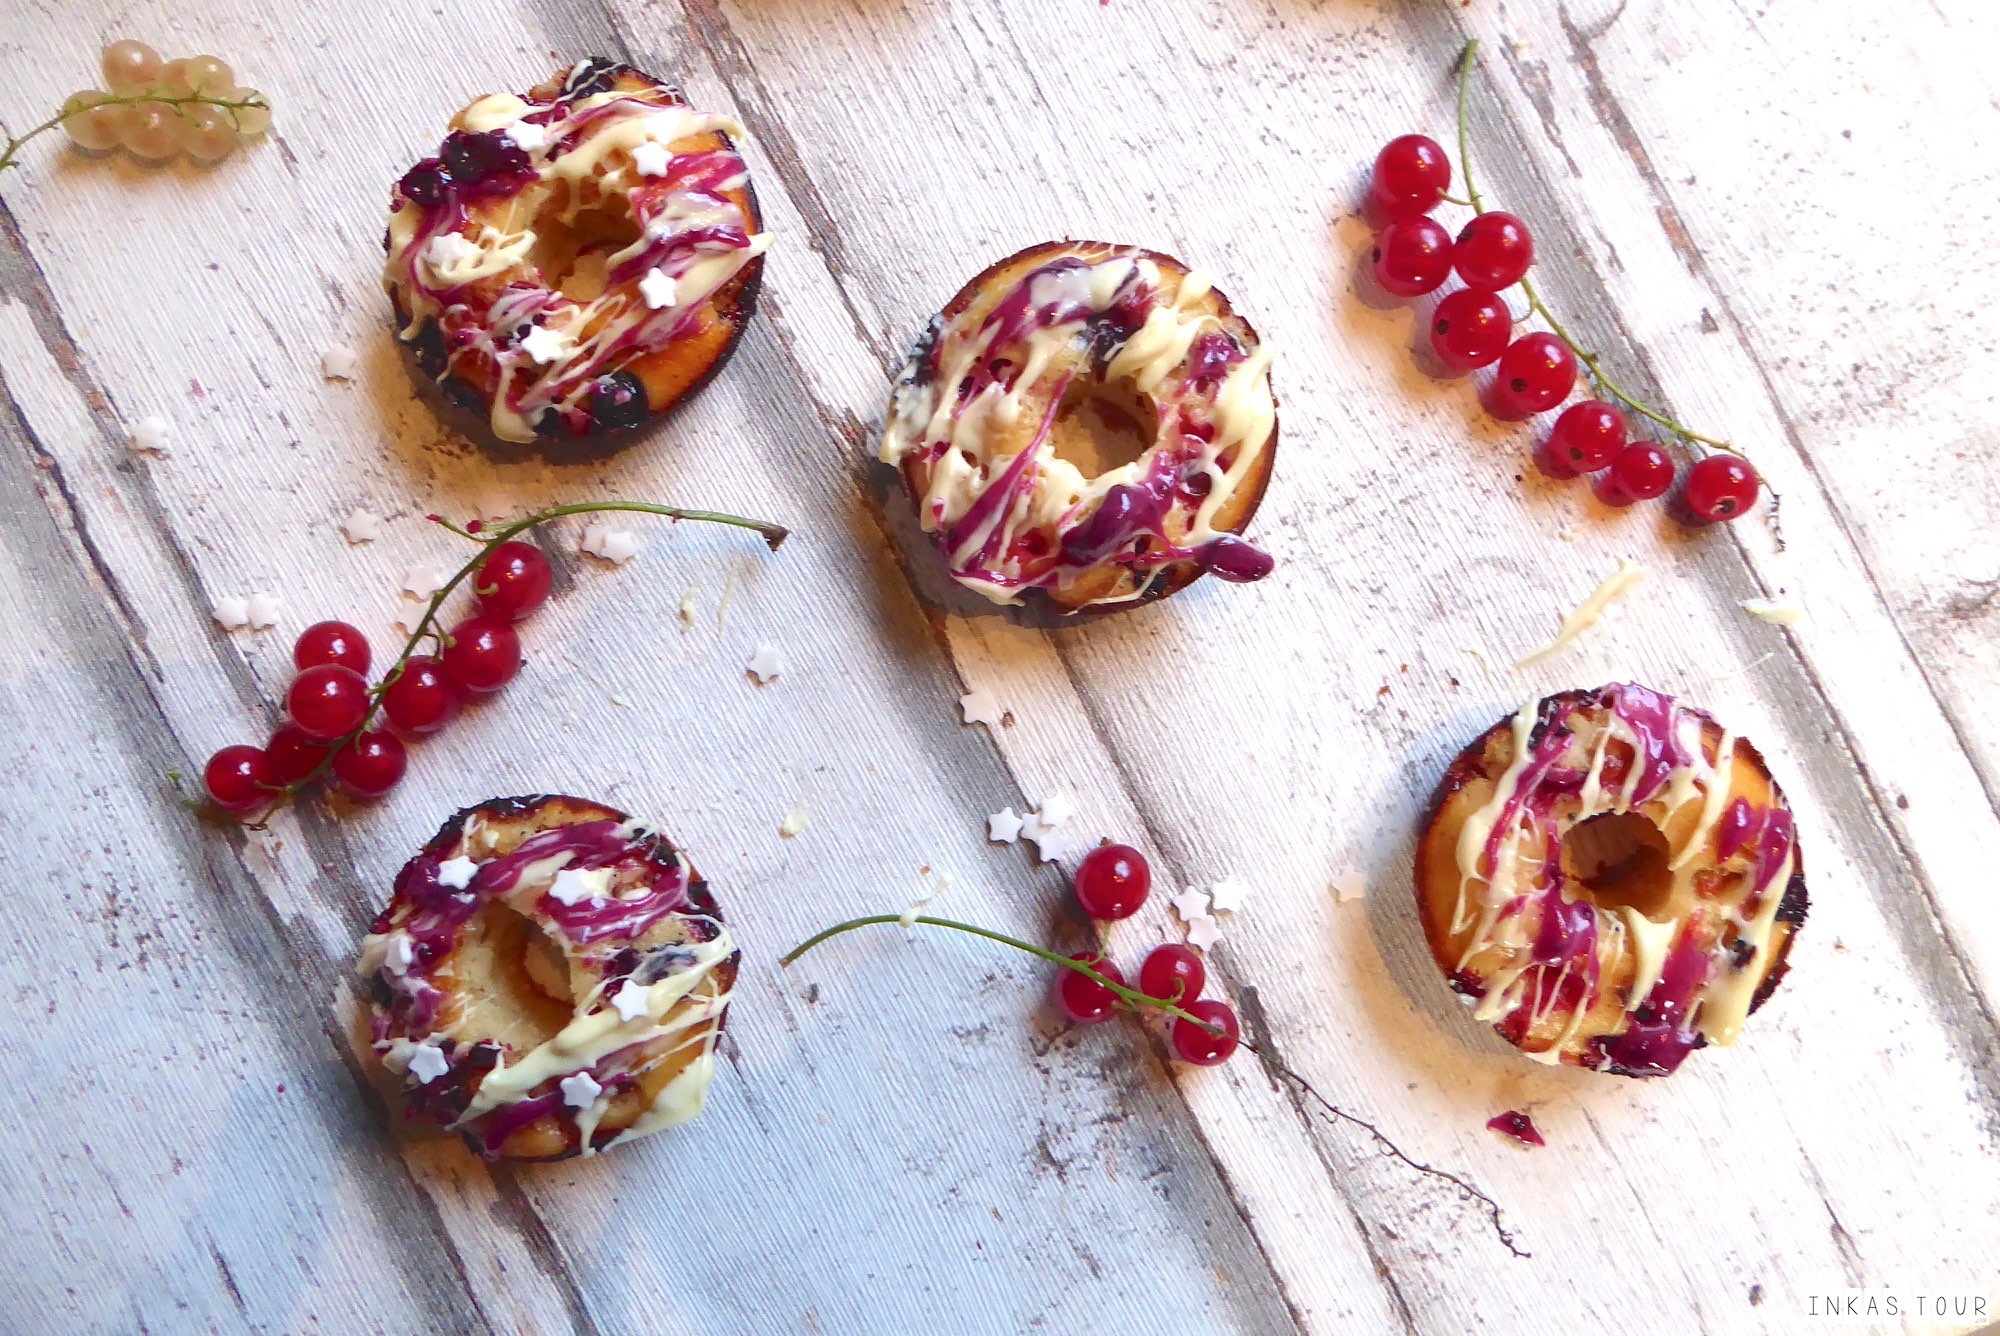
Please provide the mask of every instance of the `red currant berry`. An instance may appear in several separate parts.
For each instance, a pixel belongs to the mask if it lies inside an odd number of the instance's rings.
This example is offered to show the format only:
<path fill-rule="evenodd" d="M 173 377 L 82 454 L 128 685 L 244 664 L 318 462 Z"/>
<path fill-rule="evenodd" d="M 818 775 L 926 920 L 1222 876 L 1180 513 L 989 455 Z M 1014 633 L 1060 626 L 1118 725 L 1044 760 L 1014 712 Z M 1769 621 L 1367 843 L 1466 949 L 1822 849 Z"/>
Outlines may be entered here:
<path fill-rule="evenodd" d="M 1524 277 L 1533 262 L 1533 240 L 1525 223 L 1514 215 L 1495 211 L 1476 216 L 1462 229 L 1453 247 L 1453 266 L 1468 287 L 1496 292 L 1514 285 Z"/>
<path fill-rule="evenodd" d="M 1548 438 L 1536 449 L 1535 460 L 1542 472 L 1552 478 L 1567 480 L 1584 473 L 1594 473 L 1608 465 L 1625 444 L 1627 427 L 1623 415 L 1612 405 L 1596 400 L 1585 400 L 1569 407 L 1558 417 Z"/>
<path fill-rule="evenodd" d="M 1467 289 L 1449 294 L 1438 303 L 1433 315 L 1430 334 L 1432 347 L 1441 361 L 1456 370 L 1471 370 L 1490 364 L 1502 355 L 1511 338 L 1512 316 L 1507 304 L 1495 294 Z"/>
<path fill-rule="evenodd" d="M 1426 213 L 1437 206 L 1449 186 L 1452 174 L 1449 160 L 1440 144 L 1426 136 L 1411 134 L 1391 140 L 1378 154 L 1371 179 L 1370 203 L 1387 220 Z"/>
<path fill-rule="evenodd" d="M 367 713 L 369 698 L 367 681 L 352 668 L 341 664 L 327 663 L 307 668 L 296 677 L 288 693 L 287 701 L 289 714 L 306 737 L 318 741 L 330 741 L 341 737 L 359 727 Z"/>
<path fill-rule="evenodd" d="M 1091 918 L 1101 921 L 1121 920 L 1136 912 L 1144 902 L 1150 890 L 1150 868 L 1142 854 L 1128 846 L 1107 843 L 1091 851 L 1081 860 L 1074 877 L 1074 889 L 1078 902 Z"/>
<path fill-rule="evenodd" d="M 286 722 L 274 730 L 264 749 L 264 774 L 267 782 L 282 788 L 300 782 L 318 768 L 331 750 L 326 743 L 312 739 L 296 723 Z"/>
<path fill-rule="evenodd" d="M 1758 476 L 1747 462 L 1732 454 L 1718 453 L 1701 459 L 1690 467 L 1684 481 L 1682 499 L 1695 518 L 1704 521 L 1728 521 L 1740 516 L 1755 504 L 1760 491 Z"/>
<path fill-rule="evenodd" d="M 1206 1024 L 1217 1027 L 1222 1033 L 1214 1033 L 1183 1018 L 1176 1018 L 1171 1026 L 1170 1039 L 1176 1053 L 1183 1061 L 1202 1066 L 1218 1065 L 1230 1057 L 1239 1045 L 1240 1029 L 1236 1015 L 1228 1005 L 1218 1000 L 1199 1000 L 1182 1005 L 1182 1009 Z"/>
<path fill-rule="evenodd" d="M 450 634 L 451 642 L 441 657 L 441 671 L 449 682 L 461 690 L 476 694 L 490 693 L 501 689 L 516 675 L 523 661 L 518 636 L 509 622 L 485 617 L 474 617 L 459 624 Z"/>
<path fill-rule="evenodd" d="M 296 668 L 302 670 L 324 664 L 341 664 L 365 676 L 370 666 L 371 654 L 368 642 L 359 630 L 348 624 L 334 619 L 313 624 L 300 634 L 295 644 L 293 656 Z"/>
<path fill-rule="evenodd" d="M 1428 217 L 1419 214 L 1392 222 L 1376 235 L 1371 260 L 1376 280 L 1385 291 L 1398 296 L 1411 297 L 1429 293 L 1438 287 L 1449 274 L 1451 240 L 1445 229 Z"/>
<path fill-rule="evenodd" d="M 375 729 L 361 734 L 334 756 L 331 768 L 338 786 L 350 796 L 359 799 L 375 799 L 385 794 L 401 780 L 407 768 L 407 753 L 401 740 L 387 730 Z"/>
<path fill-rule="evenodd" d="M 1138 989 L 1147 996 L 1185 1006 L 1198 998 L 1205 984 L 1205 964 L 1193 949 L 1179 943 L 1167 943 L 1154 948 L 1143 961 L 1138 976 Z"/>
<path fill-rule="evenodd" d="M 273 795 L 260 785 L 263 778 L 263 753 L 256 747 L 239 744 L 221 748 L 206 762 L 203 775 L 206 791 L 217 807 L 234 816 L 247 816 L 269 802 Z"/>
<path fill-rule="evenodd" d="M 1566 399 L 1574 387 L 1578 365 L 1570 346 L 1552 333 L 1534 332 L 1517 340 L 1502 353 L 1488 403 L 1489 410 L 1502 419 L 1518 420 L 1552 408 Z"/>
<path fill-rule="evenodd" d="M 1057 980 L 1056 997 L 1058 1007 L 1067 1018 L 1077 1025 L 1092 1025 L 1110 1019 L 1119 1004 L 1118 996 L 1100 982 L 1063 967 Z M 1118 968 L 1095 953 L 1085 952 L 1072 955 L 1071 959 L 1088 966 L 1102 976 L 1124 986 L 1125 980 Z"/>
<path fill-rule="evenodd" d="M 1609 506 L 1620 507 L 1662 495 L 1671 487 L 1675 474 L 1674 465 L 1662 449 L 1651 442 L 1639 441 L 1626 445 L 1611 462 L 1610 466 L 1597 478 L 1593 490 L 1600 501 Z"/>
<path fill-rule="evenodd" d="M 445 676 L 441 660 L 429 655 L 416 655 L 407 660 L 399 673 L 382 692 L 381 705 L 390 723 L 405 734 L 422 735 L 440 730 L 456 714 L 460 701 L 458 690 Z"/>
<path fill-rule="evenodd" d="M 481 564 L 475 576 L 474 586 L 483 614 L 517 622 L 529 617 L 545 603 L 551 593 L 552 573 L 547 557 L 537 546 L 521 541 L 507 541 L 494 548 Z"/>

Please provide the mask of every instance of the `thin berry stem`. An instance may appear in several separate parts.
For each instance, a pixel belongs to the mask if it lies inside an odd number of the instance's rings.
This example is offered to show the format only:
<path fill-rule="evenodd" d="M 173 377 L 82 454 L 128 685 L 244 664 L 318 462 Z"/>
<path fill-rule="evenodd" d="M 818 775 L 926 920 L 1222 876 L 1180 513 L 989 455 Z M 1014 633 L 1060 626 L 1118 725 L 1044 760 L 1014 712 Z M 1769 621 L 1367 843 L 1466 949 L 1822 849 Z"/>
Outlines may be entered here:
<path fill-rule="evenodd" d="M 30 142 L 73 117 L 103 106 L 121 106 L 154 103 L 175 107 L 199 105 L 228 111 L 240 130 L 240 112 L 252 108 L 269 110 L 269 105 L 261 96 L 236 99 L 217 98 L 201 94 L 161 95 L 152 93 L 120 94 L 105 93 L 86 105 L 63 111 L 33 127 L 20 136 L 7 135 L 4 150 L 0 150 L 0 171 L 19 166 L 19 152 Z M 0 134 L 6 134 L 4 127 L 0 127 Z"/>
<path fill-rule="evenodd" d="M 825 940 L 863 927 L 892 924 L 920 924 L 947 928 L 1006 945 L 1081 975 L 1109 990 L 1130 1007 L 1147 1007 L 1216 1035 L 1224 1034 L 1221 1028 L 1179 1008 L 1180 991 L 1171 999 L 1162 999 L 1137 991 L 1072 958 L 1000 932 L 957 921 L 922 915 L 878 914 L 851 919 L 819 931 L 780 957 L 780 967 L 787 967 Z M 1498 1202 L 1461 1176 L 1414 1159 L 1371 1122 L 1334 1105 L 1308 1081 L 1258 1045 L 1238 1037 L 1239 1046 L 1253 1054 L 1266 1068 L 1296 1085 L 1326 1117 L 1361 1127 L 1391 1156 L 1418 1173 L 1448 1184 L 1468 1201 L 1477 1202 L 1488 1217 L 1497 1237 L 1513 1256 L 1525 1259 L 1533 1255 L 1520 1247 L 1517 1236 L 1507 1226 Z"/>
<path fill-rule="evenodd" d="M 1726 441 L 1695 432 L 1628 392 L 1603 370 L 1599 354 L 1586 348 L 1554 314 L 1532 281 L 1524 275 L 1519 284 L 1533 314 L 1539 315 L 1557 337 L 1566 343 L 1602 391 L 1640 415 L 1690 443 L 1740 455 L 1744 452 Z M 1470 205 L 1477 215 L 1489 212 L 1475 183 L 1471 167 L 1468 103 L 1470 75 L 1475 63 L 1478 39 L 1470 39 L 1459 60 L 1457 95 L 1457 134 L 1461 173 Z"/>
<path fill-rule="evenodd" d="M 356 728 L 329 745 L 326 755 L 307 775 L 284 787 L 272 787 L 272 804 L 250 828 L 262 829 L 271 812 L 330 771 L 333 758 L 371 726 L 381 709 L 381 698 L 397 681 L 420 645 L 428 639 L 442 652 L 450 642 L 450 636 L 437 626 L 439 612 L 452 593 L 477 570 L 494 548 L 520 534 L 557 519 L 580 514 L 624 511 L 660 515 L 673 519 L 720 523 L 756 531 L 774 552 L 786 539 L 789 531 L 777 524 L 724 513 L 633 501 L 606 501 L 568 504 L 549 508 L 512 522 L 490 533 L 454 523 L 437 514 L 426 516 L 431 522 L 476 544 L 479 550 L 433 593 L 401 651 L 380 680 L 370 687 L 368 709 Z"/>

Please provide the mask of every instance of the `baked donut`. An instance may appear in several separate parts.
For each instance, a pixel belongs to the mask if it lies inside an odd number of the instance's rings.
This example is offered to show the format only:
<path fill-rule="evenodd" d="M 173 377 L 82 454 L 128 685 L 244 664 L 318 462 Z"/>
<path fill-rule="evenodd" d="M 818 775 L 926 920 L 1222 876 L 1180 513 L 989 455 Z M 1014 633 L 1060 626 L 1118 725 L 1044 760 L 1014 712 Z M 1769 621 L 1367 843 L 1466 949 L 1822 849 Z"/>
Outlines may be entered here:
<path fill-rule="evenodd" d="M 1495 725 L 1457 756 L 1438 785 L 1415 855 L 1415 886 L 1429 944 L 1440 969 L 1476 1015 L 1531 1058 L 1630 1076 L 1665 1076 L 1696 1047 L 1734 1043 L 1745 1020 L 1778 986 L 1808 901 L 1792 813 L 1757 749 L 1705 714 L 1642 686 L 1622 684 L 1552 696 Z"/>
<path fill-rule="evenodd" d="M 677 90 L 627 65 L 593 58 L 520 96 L 482 96 L 457 114 L 437 156 L 416 163 L 395 187 L 389 217 L 385 279 L 401 335 L 449 402 L 479 414 L 498 439 L 518 443 L 606 436 L 627 431 L 669 410 L 719 368 L 733 350 L 751 314 L 767 244 L 745 166 L 731 139 L 743 132 L 726 117 L 694 111 Z"/>
<path fill-rule="evenodd" d="M 362 944 L 359 969 L 372 983 L 372 1039 L 386 1069 L 401 1079 L 407 1112 L 459 1133 L 487 1159 L 546 1160 L 593 1153 L 695 1117 L 703 1105 L 739 957 L 706 884 L 672 843 L 612 808 L 573 797 L 540 795 L 494 800 L 457 812 L 399 873 L 392 898 Z"/>
<path fill-rule="evenodd" d="M 932 534 L 953 579 L 998 604 L 1016 604 L 1034 590 L 1066 614 L 1166 597 L 1208 571 L 1235 582 L 1260 579 L 1272 569 L 1272 558 L 1241 539 L 1269 480 L 1278 435 L 1268 349 L 1205 276 L 1158 252 L 1086 241 L 1043 244 L 1002 260 L 968 283 L 930 324 L 894 385 L 879 459 L 898 468 L 926 533 Z M 1101 459 L 1089 417 L 1123 426 L 1144 448 L 1127 463 Z"/>

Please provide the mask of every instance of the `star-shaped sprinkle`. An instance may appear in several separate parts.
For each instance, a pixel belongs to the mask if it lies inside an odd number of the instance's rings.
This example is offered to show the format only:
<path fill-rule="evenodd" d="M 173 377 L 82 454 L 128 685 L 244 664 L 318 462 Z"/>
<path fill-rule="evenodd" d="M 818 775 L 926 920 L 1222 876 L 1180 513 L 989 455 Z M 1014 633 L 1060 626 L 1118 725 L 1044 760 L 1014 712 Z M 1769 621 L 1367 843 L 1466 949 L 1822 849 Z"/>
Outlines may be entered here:
<path fill-rule="evenodd" d="M 137 423 L 132 432 L 132 448 L 135 452 L 162 455 L 166 454 L 166 444 L 172 433 L 172 425 L 168 419 L 156 415 L 143 418 Z"/>
<path fill-rule="evenodd" d="M 578 1072 L 562 1080 L 559 1084 L 565 1105 L 577 1109 L 591 1108 L 604 1088 L 586 1072 Z"/>
<path fill-rule="evenodd" d="M 987 817 L 988 840 L 1005 844 L 1015 843 L 1020 836 L 1023 826 L 1023 819 L 1009 806 Z"/>
<path fill-rule="evenodd" d="M 1073 801 L 1064 793 L 1058 792 L 1045 798 L 1039 810 L 1040 817 L 1045 826 L 1052 827 L 1063 825 L 1074 817 L 1077 809 Z"/>
<path fill-rule="evenodd" d="M 548 894 L 564 905 L 572 907 L 586 899 L 595 900 L 603 898 L 608 890 L 612 875 L 611 868 L 585 870 L 563 869 L 556 874 Z"/>
<path fill-rule="evenodd" d="M 1006 712 L 992 692 L 983 686 L 961 695 L 960 702 L 963 720 L 967 724 L 985 724 L 991 727 L 1001 726 Z"/>
<path fill-rule="evenodd" d="M 425 614 L 426 605 L 405 600 L 401 606 L 395 620 L 395 625 L 407 635 L 414 635 Z"/>
<path fill-rule="evenodd" d="M 403 574 L 400 587 L 403 592 L 417 599 L 429 599 L 444 585 L 445 577 L 435 566 L 424 564 L 411 567 Z"/>
<path fill-rule="evenodd" d="M 1215 884 L 1210 891 L 1211 913 L 1233 913 L 1239 910 L 1251 889 L 1247 883 L 1235 878 L 1229 878 Z"/>
<path fill-rule="evenodd" d="M 248 605 L 245 599 L 238 597 L 225 597 L 215 601 L 212 607 L 212 617 L 226 631 L 240 630 L 248 624 Z"/>
<path fill-rule="evenodd" d="M 643 276 L 638 284 L 640 293 L 648 308 L 655 310 L 675 305 L 677 300 L 677 289 L 675 279 L 657 267 L 653 267 Z"/>
<path fill-rule="evenodd" d="M 452 282 L 449 272 L 462 264 L 477 259 L 481 253 L 477 245 L 457 232 L 447 232 L 434 237 L 425 248 L 424 258 L 434 275 L 448 284 Z"/>
<path fill-rule="evenodd" d="M 1344 903 L 1364 899 L 1367 889 L 1365 880 L 1360 873 L 1348 872 L 1335 877 L 1330 885 L 1337 902 Z"/>
<path fill-rule="evenodd" d="M 269 596 L 260 594 L 250 596 L 245 603 L 245 616 L 247 625 L 253 630 L 267 629 L 274 624 L 278 607 L 277 601 Z"/>
<path fill-rule="evenodd" d="M 1209 895 L 1197 888 L 1189 887 L 1180 894 L 1172 898 L 1170 903 L 1184 922 L 1192 923 L 1196 919 L 1208 916 L 1209 904 Z"/>
<path fill-rule="evenodd" d="M 340 525 L 342 533 L 350 545 L 358 545 L 374 541 L 381 536 L 381 520 L 369 511 L 358 508 L 350 513 Z"/>
<path fill-rule="evenodd" d="M 545 125 L 524 121 L 520 121 L 506 127 L 503 133 L 515 146 L 532 153 L 545 147 L 551 139 L 551 133 Z"/>
<path fill-rule="evenodd" d="M 407 1070 L 422 1086 L 450 1071 L 450 1064 L 442 1049 L 435 1044 L 425 1043 L 416 1046 L 410 1056 Z"/>
<path fill-rule="evenodd" d="M 350 381 L 355 377 L 360 359 L 354 349 L 344 344 L 333 344 L 322 353 L 321 366 L 323 377 L 330 380 Z"/>
<path fill-rule="evenodd" d="M 1082 837 L 1073 837 L 1060 831 L 1038 811 L 1027 815 L 1022 821 L 1021 834 L 1036 844 L 1039 862 L 1049 862 L 1076 852 Z"/>
<path fill-rule="evenodd" d="M 401 976 L 406 974 L 415 961 L 415 953 L 412 941 L 406 934 L 399 931 L 390 935 L 386 940 L 384 951 L 384 966 L 392 973 Z"/>
<path fill-rule="evenodd" d="M 630 561 L 640 549 L 640 542 L 632 532 L 594 523 L 586 526 L 579 538 L 578 552 L 615 564 L 623 564 Z"/>
<path fill-rule="evenodd" d="M 1187 943 L 1194 948 L 1204 951 L 1212 948 L 1219 940 L 1221 933 L 1219 925 L 1215 918 L 1205 915 L 1198 915 L 1189 922 L 1187 928 Z"/>
<path fill-rule="evenodd" d="M 783 672 L 785 667 L 780 652 L 776 646 L 768 643 L 758 645 L 746 666 L 747 670 L 759 684 L 767 684 L 774 680 Z"/>
<path fill-rule="evenodd" d="M 569 342 L 565 335 L 549 327 L 537 325 L 530 328 L 520 337 L 519 346 L 539 365 L 545 365 L 556 361 L 562 357 Z"/>
<path fill-rule="evenodd" d="M 650 990 L 627 979 L 611 997 L 611 1003 L 622 1021 L 629 1021 L 641 1016 L 650 1015 Z"/>
<path fill-rule="evenodd" d="M 630 152 L 635 168 L 641 176 L 653 177 L 665 175 L 669 168 L 670 154 L 664 145 L 648 142 L 637 146 Z"/>
<path fill-rule="evenodd" d="M 440 864 L 437 875 L 439 884 L 447 889 L 460 890 L 467 888 L 473 879 L 479 865 L 472 859 L 460 856 L 446 860 Z"/>
<path fill-rule="evenodd" d="M 781 822 L 778 832 L 783 839 L 795 839 L 807 829 L 809 819 L 802 803 L 794 807 Z"/>

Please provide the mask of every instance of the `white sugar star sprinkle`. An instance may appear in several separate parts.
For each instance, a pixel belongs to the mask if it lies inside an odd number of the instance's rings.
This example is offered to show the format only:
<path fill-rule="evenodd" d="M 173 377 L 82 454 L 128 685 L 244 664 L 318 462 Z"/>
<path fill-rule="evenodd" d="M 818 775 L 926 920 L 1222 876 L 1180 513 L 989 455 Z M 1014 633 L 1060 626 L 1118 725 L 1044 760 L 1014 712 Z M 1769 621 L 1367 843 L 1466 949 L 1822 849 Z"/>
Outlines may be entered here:
<path fill-rule="evenodd" d="M 1039 815 L 1044 825 L 1050 828 L 1063 825 L 1073 818 L 1076 813 L 1075 803 L 1064 793 L 1058 792 L 1045 798 L 1039 811 Z"/>
<path fill-rule="evenodd" d="M 783 839 L 794 839 L 805 831 L 809 819 L 803 804 L 794 807 L 781 822 L 778 832 Z"/>
<path fill-rule="evenodd" d="M 462 890 L 468 887 L 474 876 L 479 865 L 474 860 L 461 856 L 446 860 L 440 864 L 437 875 L 439 884 L 447 889 Z"/>
<path fill-rule="evenodd" d="M 767 684 L 776 679 L 785 669 L 781 654 L 777 647 L 768 643 L 758 645 L 746 666 L 748 671 L 759 684 Z"/>
<path fill-rule="evenodd" d="M 434 276 L 448 285 L 453 283 L 453 271 L 462 265 L 477 261 L 481 254 L 480 247 L 462 235 L 455 232 L 447 232 L 434 237 L 425 248 L 424 259 Z"/>
<path fill-rule="evenodd" d="M 1199 918 L 1208 917 L 1209 897 L 1207 893 L 1190 886 L 1180 894 L 1171 898 L 1171 903 L 1176 913 L 1186 922 L 1191 923 Z"/>
<path fill-rule="evenodd" d="M 985 724 L 991 727 L 999 727 L 1004 719 L 1005 711 L 993 694 L 986 687 L 976 687 L 960 697 L 962 716 L 965 724 Z"/>
<path fill-rule="evenodd" d="M 172 425 L 168 419 L 156 415 L 143 418 L 134 426 L 131 437 L 134 452 L 162 455 L 166 453 L 166 444 L 172 433 Z"/>
<path fill-rule="evenodd" d="M 621 565 L 630 561 L 640 549 L 640 542 L 632 532 L 594 523 L 586 526 L 578 541 L 578 551 L 605 561 Z"/>
<path fill-rule="evenodd" d="M 240 630 L 248 624 L 248 601 L 239 597 L 225 597 L 215 601 L 212 607 L 212 617 L 226 631 Z"/>
<path fill-rule="evenodd" d="M 407 635 L 414 635 L 425 613 L 425 605 L 406 601 L 402 605 L 395 619 L 395 625 Z"/>
<path fill-rule="evenodd" d="M 610 999 L 622 1022 L 650 1013 L 650 990 L 627 979 Z"/>
<path fill-rule="evenodd" d="M 407 1070 L 422 1086 L 450 1071 L 450 1064 L 441 1048 L 433 1044 L 425 1043 L 416 1046 L 410 1056 Z"/>
<path fill-rule="evenodd" d="M 546 365 L 561 358 L 569 342 L 564 334 L 545 326 L 533 326 L 521 338 L 518 345 L 539 365 Z"/>
<path fill-rule="evenodd" d="M 1187 943 L 1194 948 L 1204 951 L 1211 949 L 1219 940 L 1221 933 L 1216 919 L 1207 915 L 1197 915 L 1187 926 Z"/>
<path fill-rule="evenodd" d="M 557 873 L 549 890 L 549 895 L 566 906 L 574 906 L 586 899 L 595 900 L 605 897 L 613 874 L 610 868 L 584 870 L 563 869 Z"/>
<path fill-rule="evenodd" d="M 1233 913 L 1240 909 L 1251 889 L 1247 883 L 1235 878 L 1229 878 L 1211 887 L 1211 913 Z"/>
<path fill-rule="evenodd" d="M 989 841 L 1010 844 L 1017 842 L 1023 827 L 1023 819 L 1009 806 L 987 817 Z"/>
<path fill-rule="evenodd" d="M 357 508 L 350 513 L 340 525 L 343 534 L 350 545 L 358 545 L 374 541 L 381 536 L 381 519 L 364 509 Z"/>
<path fill-rule="evenodd" d="M 399 976 L 404 975 L 415 961 L 414 947 L 411 938 L 399 931 L 388 936 L 384 948 L 384 966 L 391 972 Z"/>
<path fill-rule="evenodd" d="M 1331 887 L 1337 902 L 1343 903 L 1364 899 L 1366 892 L 1366 882 L 1360 873 L 1348 872 L 1335 877 L 1331 883 Z"/>
<path fill-rule="evenodd" d="M 1080 845 L 1087 842 L 1086 838 L 1061 832 L 1039 812 L 1033 812 L 1022 820 L 1021 834 L 1036 844 L 1039 863 L 1053 861 L 1079 851 Z"/>
<path fill-rule="evenodd" d="M 359 357 L 354 349 L 344 344 L 333 344 L 322 353 L 321 366 L 323 377 L 330 380 L 351 381 L 355 377 L 359 364 Z"/>
<path fill-rule="evenodd" d="M 658 309 L 674 306 L 677 300 L 677 291 L 675 279 L 655 266 L 642 277 L 638 286 L 642 297 L 649 309 Z"/>
<path fill-rule="evenodd" d="M 559 1085 L 565 1104 L 570 1108 L 585 1109 L 593 1105 L 604 1088 L 586 1072 L 578 1072 L 562 1080 Z"/>
<path fill-rule="evenodd" d="M 1750 615 L 1777 625 L 1794 625 L 1806 619 L 1807 613 L 1803 605 L 1794 599 L 1784 598 L 1753 598 L 1740 601 L 1740 606 Z"/>
<path fill-rule="evenodd" d="M 418 599 L 429 599 L 444 585 L 445 577 L 436 567 L 427 564 L 410 567 L 403 574 L 400 587 L 403 592 Z"/>
<path fill-rule="evenodd" d="M 664 145 L 649 142 L 641 144 L 632 149 L 631 154 L 635 168 L 640 175 L 648 177 L 666 175 L 671 157 Z"/>
<path fill-rule="evenodd" d="M 552 134 L 545 125 L 524 121 L 520 121 L 506 127 L 503 133 L 515 145 L 523 150 L 531 153 L 547 146 Z"/>
<path fill-rule="evenodd" d="M 248 626 L 253 630 L 267 629 L 274 624 L 278 607 L 277 601 L 269 596 L 260 594 L 250 596 L 245 603 L 245 615 Z"/>

